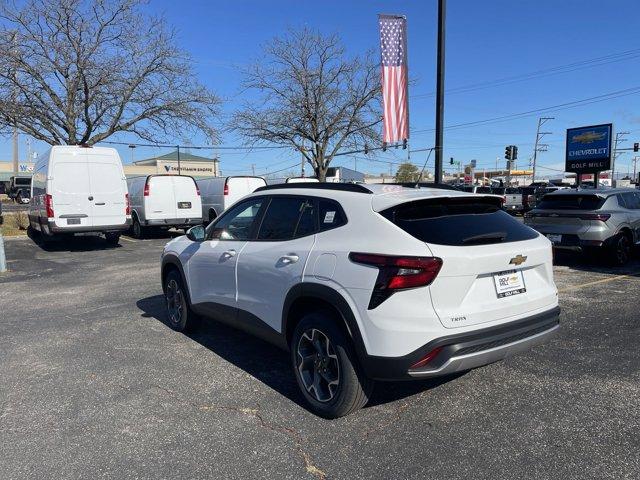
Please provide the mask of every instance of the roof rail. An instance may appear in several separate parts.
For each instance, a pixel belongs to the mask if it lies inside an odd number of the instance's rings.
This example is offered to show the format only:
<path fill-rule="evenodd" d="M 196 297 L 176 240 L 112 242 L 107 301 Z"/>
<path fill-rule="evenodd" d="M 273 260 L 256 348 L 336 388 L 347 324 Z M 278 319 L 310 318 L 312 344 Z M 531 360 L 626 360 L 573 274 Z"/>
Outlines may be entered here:
<path fill-rule="evenodd" d="M 274 184 L 260 187 L 254 191 L 257 192 L 266 191 L 270 190 L 291 189 L 308 189 L 313 190 L 313 189 L 341 191 L 359 193 L 373 194 L 373 192 L 361 184 L 349 183 L 343 183 L 309 182 L 307 183 L 293 183 Z"/>
<path fill-rule="evenodd" d="M 460 189 L 452 185 L 440 183 L 439 184 L 426 182 L 414 183 L 416 182 L 397 182 L 387 184 L 389 185 L 393 184 L 409 188 L 431 188 L 447 190 L 451 190 L 460 191 Z"/>

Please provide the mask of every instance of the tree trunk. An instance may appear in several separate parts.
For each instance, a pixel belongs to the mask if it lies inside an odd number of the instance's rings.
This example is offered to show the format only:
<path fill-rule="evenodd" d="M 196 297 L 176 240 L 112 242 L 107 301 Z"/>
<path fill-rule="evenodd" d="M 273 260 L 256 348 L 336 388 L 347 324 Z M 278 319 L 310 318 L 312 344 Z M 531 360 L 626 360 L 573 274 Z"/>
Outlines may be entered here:
<path fill-rule="evenodd" d="M 319 182 L 325 182 L 326 180 L 326 173 L 327 169 L 322 167 L 318 167 L 316 170 L 316 177 L 318 178 Z"/>

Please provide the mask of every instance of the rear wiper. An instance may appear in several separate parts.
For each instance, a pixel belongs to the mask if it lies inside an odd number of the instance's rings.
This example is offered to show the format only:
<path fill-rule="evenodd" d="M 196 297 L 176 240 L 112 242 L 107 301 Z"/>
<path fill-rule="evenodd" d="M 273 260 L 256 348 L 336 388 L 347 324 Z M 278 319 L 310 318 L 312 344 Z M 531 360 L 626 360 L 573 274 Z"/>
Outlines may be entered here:
<path fill-rule="evenodd" d="M 507 236 L 506 232 L 488 232 L 490 233 L 481 234 L 465 238 L 462 241 L 463 244 L 474 243 L 481 243 L 485 242 L 496 241 L 496 240 L 500 242 L 504 240 Z"/>

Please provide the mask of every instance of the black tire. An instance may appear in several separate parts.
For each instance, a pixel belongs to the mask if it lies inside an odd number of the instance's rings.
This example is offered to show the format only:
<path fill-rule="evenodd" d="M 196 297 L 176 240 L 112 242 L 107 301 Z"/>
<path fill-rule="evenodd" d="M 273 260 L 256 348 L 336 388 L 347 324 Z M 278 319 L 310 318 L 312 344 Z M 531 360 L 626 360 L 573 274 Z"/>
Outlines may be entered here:
<path fill-rule="evenodd" d="M 351 341 L 328 312 L 317 311 L 305 315 L 298 324 L 293 334 L 290 346 L 292 366 L 296 380 L 310 410 L 321 417 L 332 419 L 347 415 L 363 407 L 368 401 L 375 382 L 364 375 L 356 357 Z"/>
<path fill-rule="evenodd" d="M 15 202 L 19 204 L 22 204 L 22 197 L 21 193 L 18 193 L 15 198 Z"/>
<path fill-rule="evenodd" d="M 630 236 L 624 233 L 618 233 L 612 240 L 608 249 L 608 258 L 610 263 L 616 266 L 623 266 L 627 264 L 632 256 L 633 246 Z"/>
<path fill-rule="evenodd" d="M 215 210 L 211 209 L 209 212 L 209 224 L 214 221 L 217 217 Z"/>
<path fill-rule="evenodd" d="M 197 323 L 197 317 L 191 309 L 187 290 L 184 285 L 181 275 L 177 270 L 172 270 L 167 276 L 163 286 L 167 311 L 167 324 L 174 330 L 181 332 L 187 332 L 193 330 Z"/>
<path fill-rule="evenodd" d="M 145 236 L 145 231 L 138 219 L 137 215 L 134 215 L 131 230 L 132 236 L 137 239 L 143 239 Z"/>
<path fill-rule="evenodd" d="M 106 233 L 105 236 L 106 243 L 110 246 L 115 246 L 119 245 L 120 235 L 119 233 Z"/>

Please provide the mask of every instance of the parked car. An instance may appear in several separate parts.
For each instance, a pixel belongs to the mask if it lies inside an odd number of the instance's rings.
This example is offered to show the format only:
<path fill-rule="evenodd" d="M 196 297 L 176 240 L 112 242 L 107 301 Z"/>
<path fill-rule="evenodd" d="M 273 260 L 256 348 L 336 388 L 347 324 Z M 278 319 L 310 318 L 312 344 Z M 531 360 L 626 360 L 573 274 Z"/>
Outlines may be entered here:
<path fill-rule="evenodd" d="M 202 204 L 199 189 L 193 177 L 184 175 L 148 175 L 150 176 L 135 177 L 127 180 L 131 204 L 132 227 L 131 232 L 135 238 L 144 238 L 148 229 L 186 228 L 201 223 Z"/>
<path fill-rule="evenodd" d="M 548 237 L 555 247 L 585 251 L 597 252 L 606 255 L 614 264 L 623 265 L 628 262 L 632 252 L 632 246 L 640 244 L 640 193 L 634 189 L 563 189 L 545 195 L 532 211 L 526 214 L 525 223 Z"/>
<path fill-rule="evenodd" d="M 538 187 L 531 186 L 520 187 L 522 198 L 523 213 L 529 211 L 535 207 L 536 201 L 536 192 Z"/>
<path fill-rule="evenodd" d="M 60 235 L 89 232 L 102 233 L 110 244 L 118 244 L 121 232 L 129 228 L 131 221 L 129 201 L 125 176 L 118 152 L 114 148 L 70 146 L 55 146 L 37 159 L 32 180 L 32 200 L 29 207 L 29 218 L 30 228 L 42 234 L 42 240 L 46 242 Z"/>
<path fill-rule="evenodd" d="M 230 176 L 202 179 L 197 181 L 202 197 L 202 219 L 203 223 L 208 224 L 224 212 L 230 205 L 259 188 L 268 185 L 264 178 L 255 176 Z"/>
<path fill-rule="evenodd" d="M 450 374 L 491 363 L 545 341 L 558 327 L 558 299 L 553 277 L 551 244 L 547 239 L 501 210 L 500 199 L 491 195 L 470 195 L 459 191 L 436 188 L 404 188 L 398 185 L 308 184 L 264 186 L 231 207 L 207 227 L 195 226 L 184 236 L 169 241 L 162 254 L 161 276 L 170 327 L 182 332 L 193 326 L 196 314 L 211 317 L 253 333 L 289 350 L 293 373 L 309 408 L 321 416 L 333 418 L 348 414 L 367 403 L 374 380 L 421 379 Z"/>
<path fill-rule="evenodd" d="M 285 183 L 317 183 L 320 181 L 315 177 L 288 177 L 285 181 Z"/>
<path fill-rule="evenodd" d="M 29 203 L 31 195 L 31 184 L 32 180 L 31 176 L 10 176 L 9 186 L 7 194 L 9 198 L 20 204 L 25 204 Z"/>

